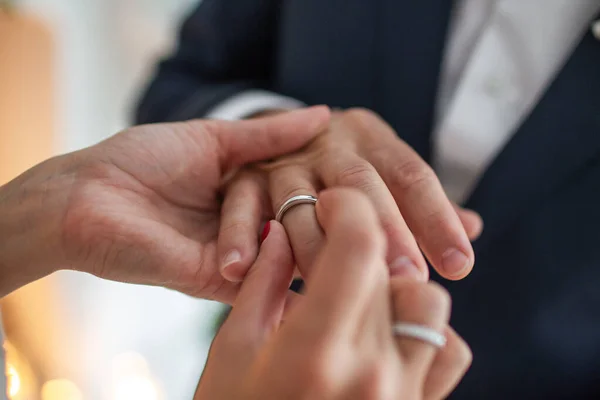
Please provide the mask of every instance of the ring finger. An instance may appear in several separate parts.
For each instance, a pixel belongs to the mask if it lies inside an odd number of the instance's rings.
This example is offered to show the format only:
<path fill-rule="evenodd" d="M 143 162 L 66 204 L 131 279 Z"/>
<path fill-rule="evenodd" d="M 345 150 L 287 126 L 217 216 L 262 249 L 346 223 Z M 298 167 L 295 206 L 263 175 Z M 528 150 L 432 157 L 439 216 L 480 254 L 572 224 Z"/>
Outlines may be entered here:
<path fill-rule="evenodd" d="M 450 297 L 439 285 L 432 283 L 426 284 L 401 278 L 395 278 L 390 281 L 392 296 L 392 308 L 395 324 L 402 323 L 424 328 L 433 332 L 443 332 L 448 323 L 450 314 Z M 424 382 L 426 377 L 439 350 L 437 346 L 427 341 L 409 334 L 396 334 L 396 344 L 403 360 L 411 374 L 416 374 L 412 377 L 417 382 Z"/>
<path fill-rule="evenodd" d="M 445 330 L 445 334 L 447 341 L 446 345 L 437 354 L 433 362 L 433 366 L 429 372 L 425 382 L 424 395 L 424 400 L 437 400 L 446 398 L 457 385 L 471 364 L 472 359 L 472 355 L 471 351 L 466 343 L 449 325 Z"/>
<path fill-rule="evenodd" d="M 285 228 L 291 243 L 296 263 L 303 277 L 307 277 L 310 273 L 310 269 L 321 247 L 324 236 L 316 216 L 314 204 L 300 204 L 288 210 L 283 216 L 281 222 Z M 273 170 L 270 175 L 269 180 L 270 191 L 272 198 L 274 212 L 278 211 L 287 200 L 295 196 L 306 195 L 317 197 L 318 185 L 311 172 L 298 166 L 290 166 Z"/>

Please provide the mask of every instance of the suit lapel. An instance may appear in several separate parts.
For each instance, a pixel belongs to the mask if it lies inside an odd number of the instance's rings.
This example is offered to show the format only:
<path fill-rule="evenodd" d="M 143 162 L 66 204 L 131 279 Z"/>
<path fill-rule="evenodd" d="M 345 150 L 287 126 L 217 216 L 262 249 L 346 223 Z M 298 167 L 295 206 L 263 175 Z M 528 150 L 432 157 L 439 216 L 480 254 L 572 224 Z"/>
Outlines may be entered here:
<path fill-rule="evenodd" d="M 591 158 L 600 154 L 600 42 L 589 32 L 579 44 L 569 60 L 528 118 L 485 173 L 466 205 L 480 212 L 486 225 L 483 235 L 475 244 L 476 251 L 481 251 L 513 224 L 524 214 L 541 203 L 562 185 L 567 184 L 577 171 L 583 169 Z"/>
<path fill-rule="evenodd" d="M 451 0 L 406 1 L 394 0 L 380 0 L 376 37 L 377 37 L 374 62 L 375 80 L 374 84 L 376 96 L 374 107 L 396 130 L 399 136 L 409 144 L 428 161 L 430 153 L 430 135 L 433 125 L 439 76 L 453 3 Z"/>

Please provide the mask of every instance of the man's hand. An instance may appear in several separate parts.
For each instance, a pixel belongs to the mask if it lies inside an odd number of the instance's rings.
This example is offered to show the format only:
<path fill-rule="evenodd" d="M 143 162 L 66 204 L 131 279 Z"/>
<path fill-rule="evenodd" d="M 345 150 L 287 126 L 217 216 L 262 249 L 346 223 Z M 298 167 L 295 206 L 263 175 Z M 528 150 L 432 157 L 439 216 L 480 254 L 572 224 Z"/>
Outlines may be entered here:
<path fill-rule="evenodd" d="M 328 130 L 299 153 L 282 157 L 271 163 L 242 171 L 229 183 L 224 201 L 219 241 L 219 255 L 223 276 L 232 281 L 242 280 L 258 251 L 253 235 L 265 218 L 271 218 L 286 200 L 297 195 L 318 195 L 322 189 L 340 186 L 356 188 L 367 194 L 375 206 L 389 242 L 387 261 L 392 274 L 409 275 L 422 279 L 428 278 L 427 266 L 421 250 L 440 274 L 447 279 L 460 279 L 468 275 L 474 265 L 474 254 L 469 240 L 478 236 L 482 228 L 481 219 L 475 212 L 461 209 L 450 202 L 434 172 L 380 117 L 365 109 L 335 112 Z M 282 221 L 288 233 L 300 272 L 307 277 L 323 242 L 323 234 L 311 205 L 301 205 L 289 210 Z"/>
<path fill-rule="evenodd" d="M 201 121 L 134 127 L 90 148 L 50 160 L 32 169 L 0 189 L 0 297 L 21 285 L 63 268 L 76 269 L 112 280 L 164 286 L 200 297 L 232 303 L 239 285 L 226 282 L 218 271 L 217 244 L 221 210 L 219 193 L 224 176 L 242 165 L 298 150 L 328 126 L 331 113 L 324 106 L 259 120 L 238 122 Z M 258 241 L 259 232 L 255 231 L 253 240 Z"/>

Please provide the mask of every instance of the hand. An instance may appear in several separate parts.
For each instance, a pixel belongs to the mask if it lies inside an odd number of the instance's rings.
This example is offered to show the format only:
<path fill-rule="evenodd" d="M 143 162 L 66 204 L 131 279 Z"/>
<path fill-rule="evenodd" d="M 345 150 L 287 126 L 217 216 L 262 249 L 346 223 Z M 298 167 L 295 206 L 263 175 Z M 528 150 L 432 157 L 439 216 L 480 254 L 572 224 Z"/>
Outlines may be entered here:
<path fill-rule="evenodd" d="M 460 209 L 449 201 L 434 172 L 387 124 L 369 110 L 352 110 L 343 112 L 335 112 L 328 130 L 299 153 L 282 157 L 268 165 L 246 169 L 230 182 L 225 197 L 219 239 L 219 255 L 223 277 L 233 281 L 241 281 L 255 258 L 258 248 L 254 235 L 265 216 L 271 218 L 284 202 L 292 196 L 309 194 L 317 197 L 323 188 L 346 186 L 359 189 L 368 195 L 375 207 L 389 242 L 387 261 L 392 274 L 410 275 L 424 280 L 428 278 L 427 266 L 421 250 L 440 274 L 447 279 L 461 279 L 469 273 L 474 263 L 474 254 L 469 240 L 478 236 L 482 228 L 481 218 L 474 212 Z M 295 207 L 286 213 L 283 223 L 288 233 L 300 272 L 306 277 L 323 242 L 323 234 L 310 205 Z"/>
<path fill-rule="evenodd" d="M 151 125 L 132 128 L 90 148 L 43 163 L 0 189 L 0 231 L 3 239 L 0 243 L 0 267 L 0 273 L 6 276 L 9 268 L 16 271 L 10 276 L 19 277 L 8 287 L 0 289 L 0 295 L 30 281 L 60 268 L 78 269 L 108 279 L 136 283 L 165 286 L 192 295 L 232 303 L 239 286 L 224 281 L 219 273 L 216 251 L 221 209 L 219 193 L 224 176 L 240 165 L 276 156 L 299 149 L 327 126 L 330 116 L 328 108 L 318 107 L 311 109 L 260 120 L 239 122 L 197 121 L 173 124 Z M 255 232 L 253 240 L 258 241 L 259 232 Z"/>
<path fill-rule="evenodd" d="M 322 193 L 316 207 L 316 212 L 327 239 L 316 258 L 306 295 L 291 295 L 287 289 L 295 265 L 283 226 L 275 222 L 270 222 L 270 232 L 263 244 L 258 259 L 248 273 L 232 311 L 213 343 L 208 361 L 194 400 L 223 399 L 336 399 L 442 399 L 452 391 L 470 364 L 471 353 L 464 341 L 448 326 L 450 303 L 448 294 L 439 286 L 401 277 L 389 277 L 385 257 L 385 238 L 372 205 L 364 195 L 348 189 L 337 189 Z M 421 324 L 446 333 L 447 345 L 440 350 L 424 342 L 392 335 L 393 321 Z"/>

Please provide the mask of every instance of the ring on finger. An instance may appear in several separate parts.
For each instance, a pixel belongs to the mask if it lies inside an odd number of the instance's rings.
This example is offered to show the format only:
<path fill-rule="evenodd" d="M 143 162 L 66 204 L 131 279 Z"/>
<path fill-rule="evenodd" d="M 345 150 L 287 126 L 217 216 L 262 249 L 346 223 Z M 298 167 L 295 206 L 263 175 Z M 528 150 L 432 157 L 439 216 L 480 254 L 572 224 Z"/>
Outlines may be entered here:
<path fill-rule="evenodd" d="M 447 340 L 445 335 L 434 329 L 423 325 L 401 322 L 396 322 L 392 328 L 394 335 L 406 337 L 422 341 L 437 348 L 443 348 L 446 344 Z"/>
<path fill-rule="evenodd" d="M 276 221 L 281 223 L 286 212 L 292 208 L 298 205 L 305 204 L 316 204 L 317 198 L 311 195 L 298 195 L 291 198 L 284 202 L 278 211 L 276 215 Z"/>

